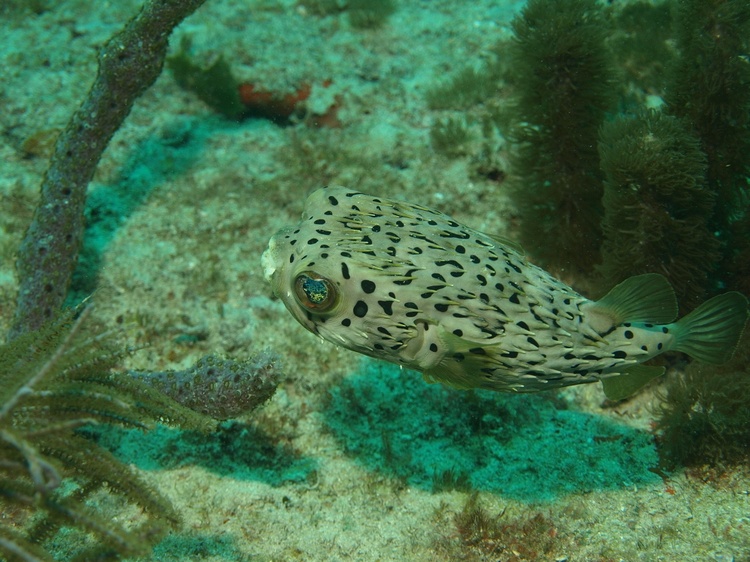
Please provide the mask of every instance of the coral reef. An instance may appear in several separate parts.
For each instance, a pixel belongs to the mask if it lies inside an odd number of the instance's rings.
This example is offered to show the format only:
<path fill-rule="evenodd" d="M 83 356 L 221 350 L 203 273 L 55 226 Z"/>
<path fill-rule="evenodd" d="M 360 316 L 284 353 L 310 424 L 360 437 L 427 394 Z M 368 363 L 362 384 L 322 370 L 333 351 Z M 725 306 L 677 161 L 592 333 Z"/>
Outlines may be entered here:
<path fill-rule="evenodd" d="M 278 367 L 278 356 L 266 350 L 248 360 L 239 361 L 211 356 L 202 357 L 193 367 L 185 370 L 161 372 L 145 371 L 131 371 L 130 374 L 156 388 L 179 403 L 193 410 L 218 420 L 225 420 L 237 417 L 250 412 L 271 398 L 275 391 L 280 378 L 280 371 Z"/>

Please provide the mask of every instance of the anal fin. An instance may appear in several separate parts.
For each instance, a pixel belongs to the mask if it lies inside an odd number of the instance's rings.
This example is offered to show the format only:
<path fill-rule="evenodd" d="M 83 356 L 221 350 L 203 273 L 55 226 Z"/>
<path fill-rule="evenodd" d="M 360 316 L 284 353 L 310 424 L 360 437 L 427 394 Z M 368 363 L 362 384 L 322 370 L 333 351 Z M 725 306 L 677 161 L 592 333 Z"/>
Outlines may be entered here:
<path fill-rule="evenodd" d="M 634 394 L 652 380 L 664 374 L 666 368 L 662 367 L 640 365 L 636 365 L 627 369 L 621 375 L 601 380 L 604 392 L 608 399 L 615 401 L 624 399 Z"/>

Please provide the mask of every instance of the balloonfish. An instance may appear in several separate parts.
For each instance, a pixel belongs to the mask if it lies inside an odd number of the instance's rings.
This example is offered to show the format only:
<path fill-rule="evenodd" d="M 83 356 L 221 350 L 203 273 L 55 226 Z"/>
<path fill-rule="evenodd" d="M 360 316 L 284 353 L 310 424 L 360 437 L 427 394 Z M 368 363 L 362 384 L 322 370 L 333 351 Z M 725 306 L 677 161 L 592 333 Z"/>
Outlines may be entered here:
<path fill-rule="evenodd" d="M 703 362 L 718 364 L 731 359 L 748 317 L 748 301 L 740 292 L 730 292 L 714 297 L 677 322 L 677 302 L 672 288 L 663 276 L 651 273 L 628 278 L 597 301 L 589 300 L 529 261 L 518 246 L 507 240 L 475 231 L 440 212 L 419 205 L 368 195 L 340 187 L 326 187 L 313 192 L 307 199 L 300 222 L 273 235 L 261 260 L 266 278 L 292 315 L 310 332 L 348 349 L 422 372 L 427 382 L 439 382 L 461 389 L 476 388 L 515 392 L 531 392 L 599 381 L 610 399 L 625 398 L 662 373 L 665 368 L 640 364 L 666 351 L 681 351 Z"/>

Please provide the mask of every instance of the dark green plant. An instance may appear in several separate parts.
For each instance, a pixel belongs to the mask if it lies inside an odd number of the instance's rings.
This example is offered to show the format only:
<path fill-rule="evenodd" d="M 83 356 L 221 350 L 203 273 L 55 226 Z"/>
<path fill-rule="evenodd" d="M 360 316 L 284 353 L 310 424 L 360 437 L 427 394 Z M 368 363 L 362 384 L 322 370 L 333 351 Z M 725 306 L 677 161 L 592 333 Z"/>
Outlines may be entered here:
<path fill-rule="evenodd" d="M 530 0 L 520 15 L 513 21 L 514 41 L 512 52 L 515 71 L 514 82 L 517 92 L 516 125 L 510 135 L 515 144 L 511 173 L 517 178 L 511 193 L 521 216 L 521 242 L 534 257 L 549 266 L 566 267 L 572 265 L 588 271 L 599 258 L 602 185 L 595 140 L 605 114 L 612 106 L 614 98 L 612 65 L 605 44 L 607 25 L 595 0 Z"/>
<path fill-rule="evenodd" d="M 239 119 L 245 110 L 240 98 L 239 89 L 239 83 L 234 76 L 229 65 L 223 57 L 219 57 L 214 63 L 205 68 L 194 63 L 187 51 L 187 45 L 183 45 L 183 49 L 175 55 L 168 58 L 166 62 L 174 77 L 176 82 L 183 88 L 193 92 L 207 105 L 229 119 Z"/>
<path fill-rule="evenodd" d="M 704 465 L 725 466 L 750 460 L 750 371 L 750 334 L 746 333 L 733 360 L 726 365 L 716 366 L 694 363 L 668 380 L 656 418 L 657 443 L 664 468 L 671 469 L 678 465 L 697 466 Z"/>
<path fill-rule="evenodd" d="M 605 213 L 602 224 L 605 239 L 602 248 L 603 263 L 601 268 L 606 286 L 610 287 L 630 276 L 650 272 L 662 272 L 674 286 L 680 305 L 690 310 L 705 300 L 709 280 L 708 275 L 719 258 L 718 243 L 709 225 L 716 198 L 708 188 L 706 177 L 706 160 L 698 139 L 685 120 L 649 111 L 634 117 L 620 117 L 603 125 L 598 146 L 602 169 L 605 175 L 603 204 Z"/>
<path fill-rule="evenodd" d="M 464 119 L 450 117 L 444 120 L 438 120 L 434 122 L 429 131 L 430 141 L 432 148 L 437 152 L 446 156 L 454 158 L 462 155 L 466 153 L 466 146 L 470 139 L 470 134 L 467 124 Z"/>
<path fill-rule="evenodd" d="M 341 12 L 345 9 L 345 4 L 344 0 L 300 0 L 299 5 L 303 7 L 308 13 L 318 16 L 324 16 L 337 14 Z"/>
<path fill-rule="evenodd" d="M 428 107 L 433 110 L 450 109 L 467 109 L 492 97 L 497 91 L 500 78 L 499 65 L 484 64 L 478 67 L 468 66 L 447 80 L 441 81 L 426 91 L 425 98 Z"/>
<path fill-rule="evenodd" d="M 360 29 L 373 29 L 382 27 L 396 8 L 395 0 L 349 0 L 347 4 L 347 13 L 352 27 Z"/>
<path fill-rule="evenodd" d="M 750 162 L 750 67 L 747 60 L 750 49 L 750 4 L 745 0 L 683 0 L 676 5 L 675 29 L 676 43 L 681 55 L 670 68 L 666 100 L 669 112 L 688 120 L 697 133 L 708 162 L 707 178 L 709 187 L 717 194 L 717 206 L 710 224 L 725 245 L 724 259 L 719 269 L 722 273 L 718 281 L 733 288 L 748 288 L 746 259 L 750 256 L 750 217 L 748 217 Z"/>
<path fill-rule="evenodd" d="M 672 35 L 672 17 L 671 2 L 653 3 L 649 1 L 640 1 L 620 5 L 615 3 L 610 10 L 614 31 L 608 40 L 608 46 L 623 73 L 623 80 L 619 81 L 621 88 L 620 95 L 627 100 L 626 106 L 642 104 L 644 96 L 648 94 L 662 96 L 666 85 L 666 68 L 677 52 L 671 44 Z"/>
<path fill-rule="evenodd" d="M 66 561 L 117 560 L 124 556 L 144 555 L 178 522 L 178 516 L 168 501 L 154 490 L 131 468 L 78 432 L 82 427 L 105 423 L 124 427 L 147 428 L 157 423 L 169 423 L 192 429 L 205 431 L 214 427 L 213 421 L 181 406 L 138 380 L 112 370 L 124 352 L 113 343 L 113 334 L 105 332 L 85 334 L 83 323 L 90 309 L 86 309 L 77 320 L 70 311 L 35 331 L 23 334 L 0 348 L 0 501 L 4 512 L 14 511 L 11 526 L 6 519 L 0 522 L 0 552 L 10 560 L 56 560 L 52 543 L 60 540 L 60 531 L 65 527 Z M 121 505 L 120 509 L 137 508 L 142 512 L 127 527 L 97 509 L 98 502 L 107 497 Z"/>

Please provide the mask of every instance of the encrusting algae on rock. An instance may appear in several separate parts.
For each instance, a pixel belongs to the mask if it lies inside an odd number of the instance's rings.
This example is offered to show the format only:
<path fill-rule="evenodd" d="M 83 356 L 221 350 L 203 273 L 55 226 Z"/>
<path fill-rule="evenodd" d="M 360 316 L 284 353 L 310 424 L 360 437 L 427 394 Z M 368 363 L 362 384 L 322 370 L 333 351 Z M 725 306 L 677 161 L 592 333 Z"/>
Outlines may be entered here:
<path fill-rule="evenodd" d="M 731 358 L 748 317 L 747 298 L 735 291 L 714 297 L 677 322 L 677 302 L 670 284 L 659 274 L 644 274 L 624 280 L 599 301 L 590 301 L 524 258 L 521 250 L 510 241 L 477 232 L 434 210 L 417 205 L 371 196 L 341 187 L 325 187 L 314 192 L 308 197 L 300 223 L 274 234 L 262 258 L 264 274 L 289 311 L 306 329 L 339 346 L 423 372 L 427 382 L 440 382 L 456 388 L 477 388 L 515 392 L 533 392 L 601 380 L 609 399 L 625 398 L 664 372 L 664 368 L 639 364 L 666 351 L 681 351 L 703 362 L 719 364 Z"/>

